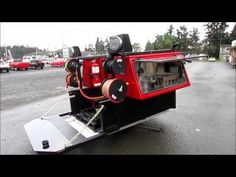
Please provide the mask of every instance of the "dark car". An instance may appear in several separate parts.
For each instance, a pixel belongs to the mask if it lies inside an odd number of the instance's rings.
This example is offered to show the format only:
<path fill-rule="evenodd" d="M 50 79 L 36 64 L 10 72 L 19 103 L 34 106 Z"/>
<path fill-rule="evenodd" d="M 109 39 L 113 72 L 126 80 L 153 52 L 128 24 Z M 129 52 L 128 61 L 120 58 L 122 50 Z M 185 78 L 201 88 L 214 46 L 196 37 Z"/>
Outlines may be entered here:
<path fill-rule="evenodd" d="M 185 60 L 187 61 L 185 62 L 192 63 L 192 59 L 190 58 L 189 58 Z"/>
<path fill-rule="evenodd" d="M 33 69 L 39 68 L 43 69 L 45 64 L 44 65 L 43 61 L 39 60 L 31 60 L 30 63 L 30 68 L 35 68 Z"/>
<path fill-rule="evenodd" d="M 186 53 L 184 55 L 186 58 L 187 59 L 183 60 L 184 65 L 187 61 L 187 63 L 192 63 L 192 58 L 187 58 L 190 57 L 194 55 Z"/>

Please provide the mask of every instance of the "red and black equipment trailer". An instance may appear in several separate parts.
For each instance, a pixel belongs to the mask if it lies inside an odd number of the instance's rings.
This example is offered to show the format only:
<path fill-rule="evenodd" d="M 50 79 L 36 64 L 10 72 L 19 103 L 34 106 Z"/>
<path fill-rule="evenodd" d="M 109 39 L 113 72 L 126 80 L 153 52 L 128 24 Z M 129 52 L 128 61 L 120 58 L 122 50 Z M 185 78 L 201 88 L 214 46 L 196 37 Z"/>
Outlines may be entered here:
<path fill-rule="evenodd" d="M 110 37 L 109 51 L 107 55 L 93 56 L 82 57 L 79 47 L 74 47 L 74 52 L 70 59 L 65 62 L 65 69 L 68 73 L 66 80 L 66 85 L 71 89 L 68 91 L 70 101 L 71 111 L 67 113 L 47 117 L 43 116 L 28 123 L 24 126 L 29 139 L 35 152 L 60 152 L 96 138 L 114 133 L 142 122 L 146 120 L 151 116 L 176 107 L 176 90 L 190 86 L 190 82 L 183 61 L 186 60 L 182 52 L 175 51 L 176 45 L 169 49 L 156 50 L 143 52 L 132 52 L 132 47 L 128 33 Z"/>

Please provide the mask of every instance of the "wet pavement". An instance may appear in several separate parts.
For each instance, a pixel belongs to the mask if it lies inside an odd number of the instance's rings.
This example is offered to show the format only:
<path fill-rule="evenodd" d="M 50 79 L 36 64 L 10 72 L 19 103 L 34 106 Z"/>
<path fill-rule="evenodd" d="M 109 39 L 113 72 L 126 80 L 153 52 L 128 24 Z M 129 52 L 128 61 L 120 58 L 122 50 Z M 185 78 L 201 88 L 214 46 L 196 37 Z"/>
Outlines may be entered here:
<path fill-rule="evenodd" d="M 63 68 L 56 68 L 46 65 L 43 70 L 39 69 L 35 69 L 24 71 L 25 70 L 19 71 L 11 70 L 10 73 L 0 73 L 1 85 L 1 103 L 0 110 L 11 109 L 14 107 L 20 106 L 39 101 L 48 98 L 60 95 L 65 93 L 65 78 L 67 74 Z"/>
<path fill-rule="evenodd" d="M 142 126 L 160 128 L 160 131 L 155 131 L 136 126 L 127 129 L 112 135 L 99 138 L 70 150 L 62 154 L 235 154 L 235 87 L 236 71 L 229 63 L 221 62 L 201 62 L 195 61 L 192 63 L 187 63 L 186 66 L 192 86 L 177 91 L 177 108 L 169 110 L 157 116 L 152 116 L 149 120 L 142 124 Z M 33 151 L 23 126 L 31 120 L 37 118 L 47 111 L 49 107 L 62 98 L 67 92 L 65 88 L 65 80 L 66 72 L 61 68 L 45 68 L 45 70 L 29 71 L 23 71 L 20 73 L 13 71 L 10 73 L 1 73 L 1 154 L 37 154 Z M 65 100 L 48 115 L 58 114 L 70 111 L 69 100 Z"/>

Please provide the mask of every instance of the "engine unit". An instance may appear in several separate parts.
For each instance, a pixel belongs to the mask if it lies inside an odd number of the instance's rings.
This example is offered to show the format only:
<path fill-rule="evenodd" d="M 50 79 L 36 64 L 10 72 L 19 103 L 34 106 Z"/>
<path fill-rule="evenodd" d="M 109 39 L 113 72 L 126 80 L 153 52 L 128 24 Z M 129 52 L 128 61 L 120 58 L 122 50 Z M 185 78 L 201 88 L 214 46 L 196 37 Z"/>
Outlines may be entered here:
<path fill-rule="evenodd" d="M 36 119 L 25 125 L 25 128 L 34 150 L 38 152 L 58 152 L 101 136 L 113 133 L 124 129 L 142 122 L 151 116 L 169 109 L 176 107 L 176 90 L 190 86 L 190 82 L 183 62 L 185 58 L 182 52 L 175 51 L 173 48 L 160 50 L 141 52 L 132 52 L 132 46 L 128 34 L 122 34 L 110 38 L 110 49 L 108 55 L 92 56 L 84 57 L 75 55 L 65 62 L 65 69 L 68 73 L 66 80 L 66 85 L 70 88 L 69 92 L 71 111 L 67 113 L 55 116 L 50 116 L 46 119 L 42 118 Z"/>

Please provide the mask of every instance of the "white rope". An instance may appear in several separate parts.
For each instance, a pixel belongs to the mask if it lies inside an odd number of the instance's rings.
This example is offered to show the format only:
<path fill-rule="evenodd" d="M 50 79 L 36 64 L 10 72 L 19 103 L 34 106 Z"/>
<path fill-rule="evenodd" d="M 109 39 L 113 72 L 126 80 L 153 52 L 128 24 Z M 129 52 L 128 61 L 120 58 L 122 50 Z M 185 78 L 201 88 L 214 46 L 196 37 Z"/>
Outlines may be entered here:
<path fill-rule="evenodd" d="M 95 114 L 90 120 L 87 124 L 85 124 L 83 128 L 73 137 L 72 138 L 66 145 L 66 147 L 71 146 L 73 141 L 80 135 L 85 128 L 88 128 L 89 124 L 97 117 L 104 107 L 104 105 L 101 105 L 101 107 L 99 109 Z M 71 98 L 73 96 L 68 96 L 66 93 L 62 98 L 55 103 L 51 108 L 50 106 L 50 109 L 41 116 L 41 119 L 48 119 L 45 116 L 52 110 L 60 103 L 66 98 L 69 98 L 67 97 Z"/>
<path fill-rule="evenodd" d="M 72 96 L 68 96 L 66 93 L 63 97 L 64 98 L 59 99 L 51 108 L 50 106 L 50 109 L 41 116 L 41 119 L 47 119 L 45 116 L 52 110 L 60 103 L 65 99 L 69 97 L 69 98 Z"/>
<path fill-rule="evenodd" d="M 80 135 L 85 128 L 88 128 L 89 124 L 97 117 L 104 107 L 104 105 L 101 105 L 101 106 L 94 116 L 92 117 L 88 123 L 84 125 L 84 127 L 73 137 L 72 138 L 66 145 L 66 147 L 71 146 L 73 141 Z"/>

